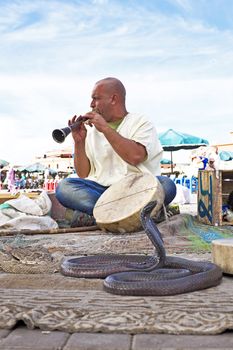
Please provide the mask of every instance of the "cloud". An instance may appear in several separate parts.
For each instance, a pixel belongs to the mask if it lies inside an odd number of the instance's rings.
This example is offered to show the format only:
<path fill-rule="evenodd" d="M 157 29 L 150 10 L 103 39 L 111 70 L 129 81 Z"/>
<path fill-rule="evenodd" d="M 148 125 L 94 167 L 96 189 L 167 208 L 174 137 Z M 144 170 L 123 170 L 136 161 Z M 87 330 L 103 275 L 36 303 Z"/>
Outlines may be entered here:
<path fill-rule="evenodd" d="M 42 1 L 17 0 L 9 2 L 0 2 L 0 31 L 1 41 L 0 74 L 1 83 L 0 90 L 1 104 L 0 121 L 7 133 L 0 140 L 0 147 L 11 159 L 20 160 L 27 159 L 54 146 L 51 139 L 51 130 L 66 123 L 71 115 L 89 110 L 90 96 L 94 82 L 105 76 L 116 76 L 126 84 L 128 105 L 130 110 L 147 114 L 160 129 L 180 127 L 186 133 L 191 127 L 196 134 L 210 139 L 213 144 L 227 139 L 232 124 L 233 104 L 231 94 L 233 83 L 232 67 L 233 63 L 233 37 L 231 23 L 227 18 L 224 28 L 207 16 L 202 15 L 201 9 L 207 10 L 203 1 L 194 2 L 186 0 L 149 2 L 137 1 L 64 1 L 60 0 Z M 221 8 L 224 13 L 229 2 L 223 0 Z M 213 0 L 216 18 L 218 18 L 216 1 Z M 213 126 L 213 120 L 219 124 L 217 128 Z"/>
<path fill-rule="evenodd" d="M 183 17 L 168 17 L 157 11 L 149 12 L 145 7 L 135 6 L 133 11 L 129 11 L 130 5 L 117 6 L 115 2 L 107 2 L 101 7 L 89 3 L 78 5 L 72 2 L 59 2 L 59 7 L 57 1 L 45 2 L 33 2 L 34 5 L 26 6 L 28 2 L 23 1 L 27 19 L 31 12 L 36 19 L 33 23 L 25 19 L 25 14 L 22 10 L 22 6 L 12 5 L 14 15 L 11 14 L 11 20 L 5 29 L 11 28 L 13 23 L 16 29 L 6 31 L 2 38 L 2 44 L 5 48 L 7 55 L 2 57 L 1 62 L 6 70 L 17 69 L 24 71 L 48 71 L 61 74 L 61 66 L 65 74 L 70 73 L 86 74 L 89 70 L 98 67 L 99 72 L 109 70 L 114 66 L 123 71 L 128 71 L 132 64 L 144 71 L 144 64 L 156 70 L 171 68 L 180 73 L 189 69 L 197 68 L 199 63 L 211 62 L 209 57 L 217 59 L 219 55 L 224 53 L 223 41 L 231 43 L 232 37 L 228 38 L 226 34 L 219 33 L 214 29 L 203 25 L 201 21 L 188 20 Z M 106 9 L 112 9 L 106 15 Z M 85 60 L 85 66 L 81 63 Z"/>

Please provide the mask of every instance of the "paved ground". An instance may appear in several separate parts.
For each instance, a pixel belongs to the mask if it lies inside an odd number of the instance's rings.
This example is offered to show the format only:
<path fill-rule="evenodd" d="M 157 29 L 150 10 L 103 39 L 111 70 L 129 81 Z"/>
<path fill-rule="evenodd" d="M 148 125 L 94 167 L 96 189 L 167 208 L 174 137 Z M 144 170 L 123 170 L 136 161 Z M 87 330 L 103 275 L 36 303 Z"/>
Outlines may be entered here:
<path fill-rule="evenodd" d="M 71 334 L 59 331 L 55 331 L 49 332 L 38 329 L 28 330 L 24 324 L 20 323 L 12 330 L 0 329 L 0 349 L 3 350 L 64 350 L 150 350 L 164 349 L 168 350 L 195 349 L 220 349 L 229 350 L 233 348 L 233 332 L 228 332 L 218 335 L 208 335 L 204 336 L 190 335 L 149 334 L 128 334 L 80 333 Z M 196 215 L 196 203 L 188 205 L 184 205 L 180 207 L 182 213 L 186 212 Z"/>
<path fill-rule="evenodd" d="M 229 350 L 233 348 L 233 332 L 229 332 L 219 335 L 208 335 L 204 336 L 157 334 L 144 334 L 130 335 L 126 334 L 80 333 L 69 334 L 69 333 L 55 331 L 51 332 L 45 332 L 38 329 L 32 330 L 27 329 L 22 325 L 11 331 L 7 330 L 0 330 L 0 349 L 3 350 L 85 350 L 157 350 L 162 349 L 166 350 L 197 349 L 201 350 L 216 349 L 220 349 Z"/>

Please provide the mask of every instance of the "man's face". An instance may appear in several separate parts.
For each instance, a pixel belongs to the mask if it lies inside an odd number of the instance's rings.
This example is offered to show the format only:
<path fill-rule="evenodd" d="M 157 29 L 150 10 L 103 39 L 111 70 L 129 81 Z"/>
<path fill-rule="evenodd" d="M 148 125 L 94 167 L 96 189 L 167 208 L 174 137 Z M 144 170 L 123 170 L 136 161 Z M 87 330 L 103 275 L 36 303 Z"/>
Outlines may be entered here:
<path fill-rule="evenodd" d="M 113 95 L 110 94 L 107 90 L 104 84 L 96 84 L 93 90 L 91 98 L 92 98 L 90 106 L 92 109 L 102 115 L 104 119 L 108 122 L 111 121 L 112 103 L 112 99 Z"/>

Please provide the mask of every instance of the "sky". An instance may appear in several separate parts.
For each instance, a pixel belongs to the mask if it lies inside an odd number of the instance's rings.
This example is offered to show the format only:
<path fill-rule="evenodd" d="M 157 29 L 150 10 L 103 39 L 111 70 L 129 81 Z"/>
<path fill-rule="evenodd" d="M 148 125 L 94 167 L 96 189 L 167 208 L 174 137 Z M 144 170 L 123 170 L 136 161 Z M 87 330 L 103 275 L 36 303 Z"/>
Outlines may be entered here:
<path fill-rule="evenodd" d="M 145 114 L 156 126 L 158 133 L 165 131 L 170 128 L 207 139 L 211 145 L 232 142 L 233 121 L 233 0 L 32 0 L 0 0 L 0 157 L 15 165 L 25 165 L 34 161 L 35 156 L 41 156 L 48 151 L 69 147 L 72 143 L 72 139 L 69 135 L 63 144 L 56 144 L 51 137 L 53 129 L 65 127 L 69 119 L 75 114 L 80 115 L 90 110 L 91 92 L 96 81 L 109 76 L 119 78 L 127 88 L 127 111 Z"/>

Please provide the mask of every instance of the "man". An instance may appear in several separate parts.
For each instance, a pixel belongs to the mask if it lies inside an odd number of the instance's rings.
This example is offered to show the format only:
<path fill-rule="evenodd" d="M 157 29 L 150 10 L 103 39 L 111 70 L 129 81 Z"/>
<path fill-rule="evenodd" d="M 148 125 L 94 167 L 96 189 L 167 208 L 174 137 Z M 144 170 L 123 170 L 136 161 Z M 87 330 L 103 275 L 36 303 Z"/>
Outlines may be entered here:
<path fill-rule="evenodd" d="M 85 114 L 86 121 L 71 129 L 74 142 L 74 166 L 79 178 L 67 178 L 61 181 L 58 186 L 56 192 L 57 198 L 63 206 L 74 210 L 74 214 L 71 222 L 71 226 L 83 226 L 96 224 L 93 215 L 93 209 L 97 200 L 101 195 L 109 186 L 118 181 L 123 180 L 126 175 L 141 172 L 149 172 L 156 176 L 160 176 L 160 162 L 163 150 L 157 136 L 156 130 L 151 122 L 147 121 L 145 117 L 127 112 L 125 102 L 126 93 L 124 85 L 117 78 L 105 78 L 96 83 L 92 92 L 92 98 L 90 106 L 93 110 Z M 176 192 L 176 187 L 168 177 L 158 177 L 165 190 L 165 202 L 166 206 L 175 196 Z M 69 121 L 69 125 L 74 124 L 79 117 L 75 116 Z"/>

